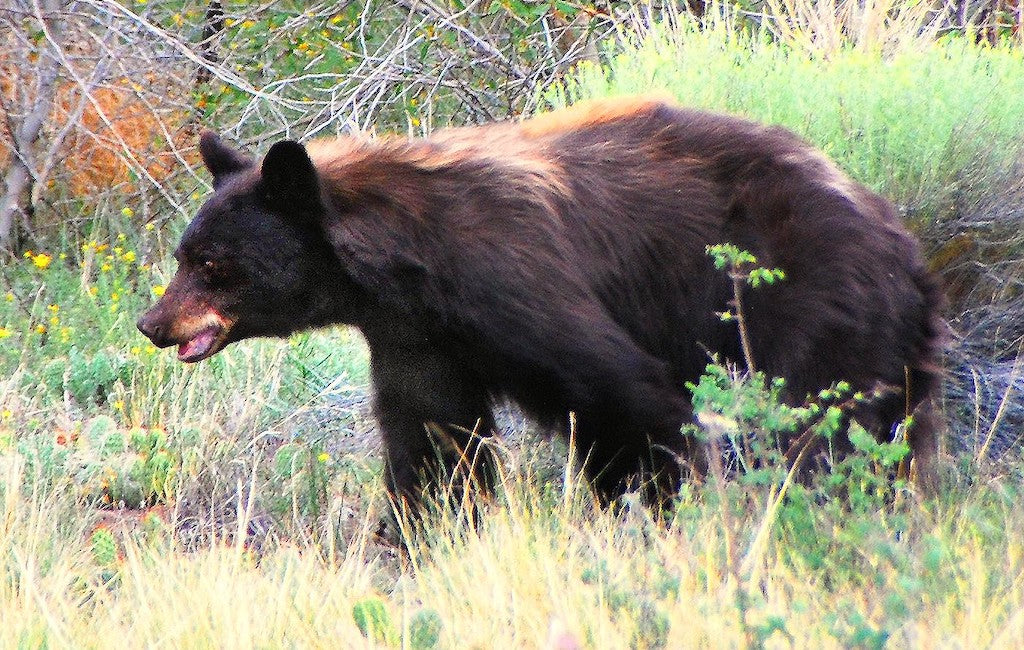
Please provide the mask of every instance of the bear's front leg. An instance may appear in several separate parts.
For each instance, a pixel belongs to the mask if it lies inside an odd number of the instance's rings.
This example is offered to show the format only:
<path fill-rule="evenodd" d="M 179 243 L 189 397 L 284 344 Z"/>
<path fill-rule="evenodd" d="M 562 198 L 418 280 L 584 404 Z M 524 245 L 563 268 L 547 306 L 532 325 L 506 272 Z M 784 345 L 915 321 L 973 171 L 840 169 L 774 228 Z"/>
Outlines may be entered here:
<path fill-rule="evenodd" d="M 495 430 L 487 394 L 464 367 L 442 351 L 425 344 L 389 342 L 385 345 L 375 345 L 371 340 L 371 367 L 375 398 L 375 409 L 385 447 L 386 479 L 389 491 L 399 506 L 416 511 L 426 491 L 440 488 L 440 493 L 457 503 L 461 502 L 466 484 L 473 484 L 486 491 L 493 485 L 493 459 L 485 441 Z"/>

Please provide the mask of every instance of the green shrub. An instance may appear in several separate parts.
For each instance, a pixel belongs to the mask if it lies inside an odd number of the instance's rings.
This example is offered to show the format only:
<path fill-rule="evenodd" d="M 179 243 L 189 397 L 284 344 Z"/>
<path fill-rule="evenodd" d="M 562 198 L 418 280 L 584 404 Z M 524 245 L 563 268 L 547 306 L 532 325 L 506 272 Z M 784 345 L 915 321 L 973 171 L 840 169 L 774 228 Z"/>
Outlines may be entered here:
<path fill-rule="evenodd" d="M 978 47 L 969 36 L 952 35 L 933 41 L 918 38 L 910 47 L 890 53 L 868 48 L 844 48 L 824 56 L 811 54 L 736 22 L 712 21 L 704 30 L 684 19 L 675 28 L 659 25 L 610 58 L 608 67 L 582 65 L 562 89 L 551 92 L 547 98 L 555 105 L 582 98 L 666 92 L 685 105 L 731 113 L 790 128 L 822 148 L 856 179 L 930 220 L 947 214 L 959 200 L 988 190 L 985 181 L 1003 181 L 1009 166 L 1021 153 L 1020 116 L 1024 110 L 1024 49 L 1007 47 Z"/>

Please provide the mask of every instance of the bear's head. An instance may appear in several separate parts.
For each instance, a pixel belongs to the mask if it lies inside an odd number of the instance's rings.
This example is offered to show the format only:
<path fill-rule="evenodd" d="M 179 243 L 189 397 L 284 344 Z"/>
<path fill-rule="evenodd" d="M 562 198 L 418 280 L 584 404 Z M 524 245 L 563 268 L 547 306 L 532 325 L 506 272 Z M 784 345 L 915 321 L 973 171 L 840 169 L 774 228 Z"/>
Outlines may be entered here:
<path fill-rule="evenodd" d="M 224 143 L 215 133 L 202 133 L 199 153 L 213 177 L 214 193 L 187 228 L 175 252 L 178 269 L 159 301 L 138 320 L 138 329 L 159 347 L 178 346 L 178 359 L 192 363 L 211 356 L 232 342 L 255 336 L 285 336 L 299 329 L 329 323 L 338 307 L 343 276 L 321 225 L 325 210 L 316 170 L 303 145 L 292 141 L 277 142 L 260 164 Z"/>

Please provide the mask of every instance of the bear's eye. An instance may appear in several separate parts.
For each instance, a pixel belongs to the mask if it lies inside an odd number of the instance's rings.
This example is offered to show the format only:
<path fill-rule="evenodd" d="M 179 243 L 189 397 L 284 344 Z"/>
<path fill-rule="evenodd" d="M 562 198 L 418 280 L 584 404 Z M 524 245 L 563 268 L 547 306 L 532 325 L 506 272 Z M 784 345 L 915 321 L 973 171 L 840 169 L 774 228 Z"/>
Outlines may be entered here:
<path fill-rule="evenodd" d="M 222 284 L 226 277 L 226 270 L 225 265 L 213 260 L 207 260 L 201 262 L 201 272 L 207 282 L 211 284 Z"/>

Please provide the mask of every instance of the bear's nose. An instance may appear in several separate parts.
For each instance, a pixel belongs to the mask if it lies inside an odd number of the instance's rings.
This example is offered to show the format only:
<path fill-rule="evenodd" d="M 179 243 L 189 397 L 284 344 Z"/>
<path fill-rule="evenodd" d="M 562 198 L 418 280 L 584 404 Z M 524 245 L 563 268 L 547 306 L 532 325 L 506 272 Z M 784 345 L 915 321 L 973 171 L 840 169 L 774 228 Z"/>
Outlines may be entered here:
<path fill-rule="evenodd" d="M 151 340 L 154 345 L 161 348 L 169 346 L 170 342 L 165 339 L 166 328 L 157 321 L 157 319 L 153 318 L 149 311 L 141 316 L 137 322 L 137 327 L 141 333 Z"/>

